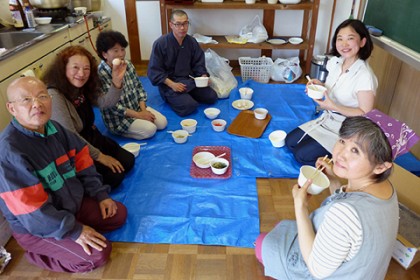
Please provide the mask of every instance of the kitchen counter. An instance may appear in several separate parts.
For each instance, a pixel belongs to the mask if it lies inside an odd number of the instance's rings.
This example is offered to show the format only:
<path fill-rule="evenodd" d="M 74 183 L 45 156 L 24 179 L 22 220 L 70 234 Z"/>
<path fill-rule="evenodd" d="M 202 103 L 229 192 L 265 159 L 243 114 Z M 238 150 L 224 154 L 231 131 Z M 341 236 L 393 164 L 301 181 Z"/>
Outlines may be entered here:
<path fill-rule="evenodd" d="M 108 30 L 112 28 L 111 18 L 103 20 L 95 26 L 94 16 L 88 16 L 85 22 L 82 17 L 70 23 L 65 22 L 61 23 L 55 22 L 49 25 L 39 26 L 35 29 L 31 31 L 27 31 L 10 29 L 0 31 L 1 47 L 8 47 L 7 53 L 0 56 L 0 104 L 4 104 L 8 101 L 6 93 L 8 85 L 17 78 L 24 76 L 35 76 L 41 79 L 43 74 L 56 57 L 59 52 L 71 45 L 78 45 L 84 47 L 95 56 L 97 56 L 94 44 L 99 33 L 103 30 Z M 4 106 L 0 111 L 0 131 L 9 123 L 11 116 Z M 96 58 L 99 62 L 99 57 Z"/>
<path fill-rule="evenodd" d="M 33 29 L 26 29 L 20 30 L 12 28 L 4 28 L 0 30 L 0 33 L 6 33 L 10 32 L 17 33 L 43 33 L 38 36 L 32 39 L 12 48 L 9 48 L 2 52 L 0 50 L 0 62 L 40 42 L 50 37 L 55 34 L 65 30 L 80 26 L 82 28 L 86 28 L 79 25 L 84 24 L 84 17 L 80 17 L 76 17 L 66 18 L 69 20 L 66 22 L 55 22 L 50 24 L 44 25 L 39 25 Z M 109 18 L 104 18 L 101 20 L 101 24 L 105 23 L 111 19 Z M 91 17 L 93 20 L 93 15 L 88 15 L 85 17 L 89 20 Z M 88 27 L 92 29 L 92 26 Z"/>

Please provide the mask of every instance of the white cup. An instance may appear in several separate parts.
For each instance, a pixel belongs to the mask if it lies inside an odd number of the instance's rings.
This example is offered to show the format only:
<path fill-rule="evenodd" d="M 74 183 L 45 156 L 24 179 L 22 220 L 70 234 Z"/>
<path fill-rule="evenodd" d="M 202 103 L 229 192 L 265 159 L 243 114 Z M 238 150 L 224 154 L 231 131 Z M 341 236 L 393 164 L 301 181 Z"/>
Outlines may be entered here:
<path fill-rule="evenodd" d="M 181 124 L 183 130 L 185 130 L 190 133 L 194 133 L 196 131 L 197 121 L 193 119 L 185 119 L 183 120 L 182 120 L 180 124 Z"/>
<path fill-rule="evenodd" d="M 194 82 L 195 80 L 196 87 L 201 88 L 206 87 L 208 86 L 209 78 L 210 77 L 196 77 L 195 79 L 194 77 Z"/>
<path fill-rule="evenodd" d="M 243 87 L 239 89 L 239 91 L 241 99 L 250 100 L 252 99 L 253 92 L 254 92 L 252 88 L 247 87 Z"/>
<path fill-rule="evenodd" d="M 265 119 L 267 115 L 268 111 L 267 109 L 263 108 L 256 108 L 254 111 L 255 118 L 261 120 Z"/>
<path fill-rule="evenodd" d="M 173 132 L 172 135 L 174 142 L 179 143 L 177 144 L 182 144 L 186 142 L 187 142 L 189 134 L 186 130 L 177 130 Z"/>
<path fill-rule="evenodd" d="M 279 147 L 283 147 L 285 144 L 285 139 L 287 135 L 285 131 L 281 130 L 275 130 L 269 134 L 269 139 L 274 147 L 279 148 Z"/>
<path fill-rule="evenodd" d="M 300 169 L 300 173 L 298 179 L 298 185 L 301 187 L 305 184 L 308 179 L 312 179 L 312 183 L 309 187 L 307 191 L 310 194 L 315 195 L 319 194 L 325 189 L 329 187 L 330 183 L 330 182 L 327 176 L 322 172 L 320 172 L 316 173 L 317 169 L 315 167 L 307 165 L 303 165 Z"/>
<path fill-rule="evenodd" d="M 217 132 L 221 132 L 224 131 L 225 128 L 227 123 L 225 120 L 221 119 L 216 119 L 211 122 L 213 130 Z"/>
<path fill-rule="evenodd" d="M 307 93 L 310 98 L 315 99 L 321 99 L 324 97 L 324 93 L 327 89 L 323 86 L 319 85 L 308 85 L 307 88 Z"/>

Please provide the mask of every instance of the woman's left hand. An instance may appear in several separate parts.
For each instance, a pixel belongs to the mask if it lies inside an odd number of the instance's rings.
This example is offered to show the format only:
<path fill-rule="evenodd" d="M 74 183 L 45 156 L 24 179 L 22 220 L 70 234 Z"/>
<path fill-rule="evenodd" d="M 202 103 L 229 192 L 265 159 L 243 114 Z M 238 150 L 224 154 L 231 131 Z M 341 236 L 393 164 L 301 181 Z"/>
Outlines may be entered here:
<path fill-rule="evenodd" d="M 115 215 L 117 212 L 117 204 L 111 198 L 107 198 L 109 199 L 102 200 L 99 204 L 103 220 L 104 219 L 109 218 L 115 216 Z"/>
<path fill-rule="evenodd" d="M 102 153 L 100 153 L 97 159 L 97 161 L 111 169 L 113 173 L 121 173 L 125 171 L 123 166 L 118 160 L 111 156 L 106 155 Z"/>

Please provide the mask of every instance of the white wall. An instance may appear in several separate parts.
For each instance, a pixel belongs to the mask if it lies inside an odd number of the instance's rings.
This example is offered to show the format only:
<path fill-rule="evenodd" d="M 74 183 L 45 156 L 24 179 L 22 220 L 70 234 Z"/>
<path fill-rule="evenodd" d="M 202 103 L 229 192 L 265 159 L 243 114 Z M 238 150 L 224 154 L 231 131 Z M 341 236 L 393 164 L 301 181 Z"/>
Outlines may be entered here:
<path fill-rule="evenodd" d="M 104 15 L 107 16 L 111 17 L 112 21 L 112 29 L 121 32 L 126 38 L 128 41 L 128 31 L 126 23 L 126 18 L 124 2 L 121 0 L 104 0 L 103 3 L 103 7 Z M 127 52 L 126 56 L 128 59 L 131 57 L 129 48 L 127 48 Z"/>
<path fill-rule="evenodd" d="M 217 35 L 238 34 L 242 27 L 252 21 L 255 15 L 262 17 L 262 10 L 191 10 L 185 9 L 189 15 L 192 24 L 190 28 L 190 33 L 192 34 L 197 32 L 204 35 L 208 34 Z M 137 18 L 138 22 L 140 43 L 141 43 L 141 56 L 142 60 L 148 60 L 150 56 L 151 47 L 154 41 L 161 35 L 160 18 L 159 1 L 136 1 Z M 314 54 L 323 54 L 326 52 L 332 12 L 333 0 L 321 0 L 319 11 Z M 302 11 L 276 11 L 276 17 L 274 35 L 281 36 L 285 36 L 300 35 Z M 111 16 L 114 30 L 118 30 L 128 37 L 127 32 L 124 7 L 121 3 L 121 0 L 104 0 L 105 15 Z M 333 21 L 333 32 L 338 24 L 349 17 L 353 0 L 337 0 L 336 9 Z M 219 54 L 230 59 L 235 59 L 240 56 L 259 56 L 259 51 L 255 50 L 239 50 L 241 49 L 228 50 L 216 49 Z M 273 58 L 280 57 L 288 57 L 297 55 L 297 51 L 285 51 L 277 50 L 273 52 Z M 356 0 L 356 6 L 354 14 L 357 15 L 358 8 L 360 0 Z"/>

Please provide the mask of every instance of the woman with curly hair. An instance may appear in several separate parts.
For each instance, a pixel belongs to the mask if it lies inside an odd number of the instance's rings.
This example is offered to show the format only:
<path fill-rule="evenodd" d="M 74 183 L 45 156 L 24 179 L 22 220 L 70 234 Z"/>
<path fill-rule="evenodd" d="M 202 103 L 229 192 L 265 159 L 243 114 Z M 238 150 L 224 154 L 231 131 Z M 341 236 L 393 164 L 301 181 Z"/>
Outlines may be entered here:
<path fill-rule="evenodd" d="M 95 119 L 93 107 L 105 108 L 113 106 L 119 100 L 122 89 L 123 77 L 126 65 L 116 65 L 113 67 L 112 84 L 107 94 L 101 93 L 99 80 L 97 72 L 97 63 L 91 52 L 80 46 L 70 46 L 61 51 L 48 69 L 43 78 L 48 87 L 48 91 L 52 98 L 53 105 L 52 118 L 71 131 L 77 134 L 88 144 L 90 155 L 94 159 L 97 170 L 103 177 L 104 184 L 109 184 L 113 188 L 119 186 L 126 174 L 134 165 L 134 156 L 122 148 L 113 140 L 101 134 L 94 124 Z"/>

